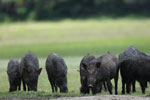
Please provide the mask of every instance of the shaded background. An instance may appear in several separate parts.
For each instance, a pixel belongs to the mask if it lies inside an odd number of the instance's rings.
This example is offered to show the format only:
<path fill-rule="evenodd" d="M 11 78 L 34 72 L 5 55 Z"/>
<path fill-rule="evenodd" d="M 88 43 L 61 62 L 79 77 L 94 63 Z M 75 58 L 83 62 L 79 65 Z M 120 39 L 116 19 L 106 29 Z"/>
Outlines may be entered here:
<path fill-rule="evenodd" d="M 148 0 L 0 0 L 0 21 L 4 21 L 8 19 L 13 20 L 11 21 L 22 20 L 32 19 L 37 20 L 50 20 L 54 19 L 71 18 L 75 19 L 76 18 L 85 18 L 95 16 L 103 16 L 105 15 L 113 17 L 117 17 L 131 15 L 135 15 L 143 17 L 146 17 L 150 15 L 150 1 Z"/>
<path fill-rule="evenodd" d="M 121 52 L 126 48 L 132 45 L 145 52 L 149 53 L 150 49 L 148 45 L 149 41 L 150 33 L 150 22 L 149 18 L 150 12 L 150 0 L 0 0 L 0 22 L 1 20 L 0 29 L 0 58 L 17 57 L 21 57 L 25 53 L 29 51 L 33 52 L 40 57 L 46 57 L 49 53 L 54 52 L 64 56 L 82 56 L 88 53 L 91 53 L 95 55 L 99 55 L 104 53 L 110 51 L 118 55 Z"/>

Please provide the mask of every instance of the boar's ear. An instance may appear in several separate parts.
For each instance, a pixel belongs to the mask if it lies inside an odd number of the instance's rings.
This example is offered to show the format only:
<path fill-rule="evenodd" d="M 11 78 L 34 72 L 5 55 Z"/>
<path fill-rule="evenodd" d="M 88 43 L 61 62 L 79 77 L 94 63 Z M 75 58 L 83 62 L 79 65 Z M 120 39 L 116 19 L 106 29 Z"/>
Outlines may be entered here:
<path fill-rule="evenodd" d="M 40 68 L 40 70 L 39 68 L 37 72 L 38 74 L 39 76 L 42 70 L 42 68 Z"/>
<path fill-rule="evenodd" d="M 87 68 L 87 64 L 86 63 L 82 63 L 83 68 L 86 69 Z"/>
<path fill-rule="evenodd" d="M 96 65 L 97 68 L 100 68 L 101 62 L 97 62 Z"/>
<path fill-rule="evenodd" d="M 10 72 L 6 71 L 8 75 L 10 74 L 8 73 Z"/>

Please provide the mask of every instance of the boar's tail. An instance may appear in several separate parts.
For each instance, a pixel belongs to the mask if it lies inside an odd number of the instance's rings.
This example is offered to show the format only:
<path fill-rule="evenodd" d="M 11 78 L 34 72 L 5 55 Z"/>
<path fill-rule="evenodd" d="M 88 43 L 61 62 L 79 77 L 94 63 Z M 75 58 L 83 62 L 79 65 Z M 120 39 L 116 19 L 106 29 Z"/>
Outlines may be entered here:
<path fill-rule="evenodd" d="M 118 62 L 117 65 L 116 77 L 119 78 L 119 71 L 121 64 L 121 62 Z"/>
<path fill-rule="evenodd" d="M 119 77 L 119 71 L 120 67 L 119 66 L 119 62 L 117 65 L 117 69 L 116 74 L 117 80 Z"/>
<path fill-rule="evenodd" d="M 119 79 L 119 71 L 120 67 L 125 65 L 126 61 L 127 60 L 122 60 L 120 61 L 119 61 L 117 65 L 117 70 L 116 75 Z"/>

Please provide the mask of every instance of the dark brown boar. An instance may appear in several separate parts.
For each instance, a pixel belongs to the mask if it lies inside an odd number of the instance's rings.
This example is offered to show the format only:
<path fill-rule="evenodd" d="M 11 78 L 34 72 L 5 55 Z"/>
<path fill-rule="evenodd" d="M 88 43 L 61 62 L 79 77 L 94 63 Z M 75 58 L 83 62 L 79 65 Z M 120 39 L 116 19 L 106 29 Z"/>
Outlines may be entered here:
<path fill-rule="evenodd" d="M 8 63 L 7 72 L 10 86 L 9 91 L 10 92 L 18 90 L 16 89 L 20 90 L 21 83 L 21 79 L 19 71 L 19 65 L 20 65 L 18 60 L 16 59 L 11 59 Z"/>
<path fill-rule="evenodd" d="M 87 84 L 88 88 L 91 88 L 92 89 L 92 93 L 95 94 L 96 92 L 97 84 L 99 84 L 101 82 L 106 82 L 107 84 L 108 89 L 110 94 L 112 94 L 112 88 L 111 79 L 113 79 L 114 77 L 115 81 L 115 92 L 117 95 L 117 84 L 118 78 L 116 74 L 117 70 L 118 60 L 115 55 L 111 54 L 112 53 L 109 53 L 105 54 L 97 58 L 92 60 L 87 63 L 83 63 L 83 65 L 82 65 L 86 72 L 84 73 L 88 74 L 86 76 Z"/>
<path fill-rule="evenodd" d="M 146 53 L 140 51 L 136 48 L 133 46 L 131 46 L 129 47 L 122 52 L 119 56 L 119 62 L 122 62 L 123 60 L 127 60 L 131 58 L 144 57 L 150 58 Z M 136 80 L 132 81 L 132 92 L 136 92 L 136 88 L 135 85 L 136 81 L 134 81 Z M 127 84 L 124 78 L 124 82 L 126 83 L 122 83 L 122 85 L 125 84 Z M 122 94 L 125 94 L 125 92 L 123 88 Z M 147 81 L 145 84 L 145 87 L 147 87 Z M 126 75 L 126 72 L 125 73 Z M 127 90 L 127 89 L 126 88 L 126 90 Z M 129 93 L 129 92 L 128 91 L 128 93 Z"/>
<path fill-rule="evenodd" d="M 89 88 L 87 82 L 87 71 L 84 67 L 84 64 L 87 64 L 91 61 L 95 59 L 95 56 L 93 56 L 89 54 L 85 56 L 84 56 L 81 61 L 80 64 L 80 79 L 81 85 L 80 92 L 84 94 L 91 92 L 89 90 Z M 101 89 L 101 86 L 100 87 Z"/>
<path fill-rule="evenodd" d="M 59 86 L 60 92 L 68 93 L 66 92 L 68 92 L 67 81 L 67 67 L 63 58 L 58 55 L 54 53 L 53 53 L 47 57 L 46 64 L 46 69 L 48 77 L 49 80 L 51 85 L 52 91 L 53 92 L 57 92 L 58 89 L 57 89 Z"/>
<path fill-rule="evenodd" d="M 26 91 L 26 85 L 28 89 L 28 91 L 37 91 L 38 79 L 39 76 L 42 70 L 42 68 L 39 68 L 39 63 L 38 59 L 33 53 L 29 52 L 25 54 L 22 58 L 20 65 L 20 71 L 21 77 L 23 84 L 23 90 Z"/>

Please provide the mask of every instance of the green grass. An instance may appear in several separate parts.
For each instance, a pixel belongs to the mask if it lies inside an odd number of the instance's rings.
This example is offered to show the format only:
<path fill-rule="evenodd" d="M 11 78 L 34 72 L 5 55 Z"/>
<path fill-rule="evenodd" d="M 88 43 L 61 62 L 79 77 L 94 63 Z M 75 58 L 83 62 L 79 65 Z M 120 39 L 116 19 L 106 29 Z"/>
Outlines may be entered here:
<path fill-rule="evenodd" d="M 150 50 L 150 19 L 135 19 L 123 18 L 121 19 L 104 19 L 98 20 L 100 19 L 76 20 L 66 20 L 54 22 L 27 22 L 5 23 L 1 23 L 0 26 L 0 98 L 11 97 L 19 97 L 17 98 L 24 97 L 47 97 L 72 96 L 82 96 L 79 91 L 80 85 L 80 79 L 78 70 L 80 61 L 85 54 L 90 53 L 94 55 L 100 55 L 108 51 L 109 51 L 117 55 L 125 49 L 131 45 L 135 46 L 140 50 L 149 54 Z M 8 93 L 9 85 L 6 71 L 8 60 L 11 58 L 16 58 L 20 59 L 27 51 L 31 51 L 39 57 L 40 65 L 43 69 L 41 74 L 39 78 L 38 91 L 40 92 L 25 92 L 21 91 L 21 92 Z M 45 65 L 46 57 L 53 52 L 57 53 L 62 56 L 63 56 L 67 64 L 68 68 L 68 80 L 69 94 L 62 94 L 58 93 L 52 94 L 49 82 L 46 73 L 45 69 Z M 141 94 L 140 86 L 137 84 L 137 92 L 131 95 L 140 96 L 146 96 Z M 121 82 L 119 79 L 119 95 L 121 90 Z M 109 94 L 108 92 L 104 92 L 97 95 L 102 95 Z M 150 93 L 149 89 L 147 89 L 147 93 Z"/>
<path fill-rule="evenodd" d="M 0 58 L 22 57 L 27 51 L 31 51 L 33 52 L 40 57 L 44 57 L 48 55 L 49 53 L 54 52 L 61 54 L 59 55 L 68 56 L 82 56 L 86 54 L 87 53 L 91 53 L 97 55 L 110 51 L 116 54 L 118 54 L 126 48 L 131 45 L 134 45 L 139 49 L 145 52 L 149 52 L 150 50 L 150 45 L 149 47 L 150 39 L 150 19 L 129 19 L 126 18 L 122 19 L 107 19 L 99 20 L 95 19 L 87 20 L 67 20 L 55 22 L 24 22 L 8 23 L 4 23 L 0 24 Z"/>

